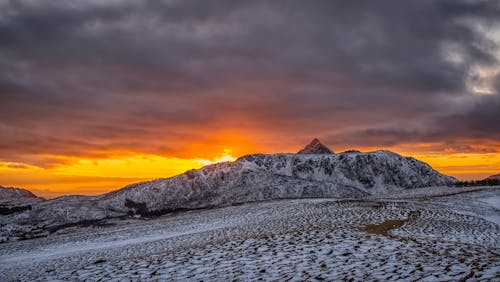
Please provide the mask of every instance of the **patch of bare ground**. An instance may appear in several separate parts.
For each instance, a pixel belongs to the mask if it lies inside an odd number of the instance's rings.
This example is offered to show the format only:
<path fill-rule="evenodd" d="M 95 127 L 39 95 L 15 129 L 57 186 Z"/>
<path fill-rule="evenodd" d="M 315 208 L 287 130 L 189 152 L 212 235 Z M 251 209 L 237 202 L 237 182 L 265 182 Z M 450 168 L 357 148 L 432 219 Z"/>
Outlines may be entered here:
<path fill-rule="evenodd" d="M 362 228 L 362 230 L 368 233 L 379 235 L 382 235 L 391 238 L 395 238 L 395 236 L 389 233 L 391 230 L 396 229 L 402 227 L 405 223 L 413 221 L 413 220 L 419 216 L 420 212 L 418 211 L 411 211 L 408 217 L 404 219 L 397 219 L 387 220 L 381 223 L 377 224 L 371 224 L 366 226 Z"/>

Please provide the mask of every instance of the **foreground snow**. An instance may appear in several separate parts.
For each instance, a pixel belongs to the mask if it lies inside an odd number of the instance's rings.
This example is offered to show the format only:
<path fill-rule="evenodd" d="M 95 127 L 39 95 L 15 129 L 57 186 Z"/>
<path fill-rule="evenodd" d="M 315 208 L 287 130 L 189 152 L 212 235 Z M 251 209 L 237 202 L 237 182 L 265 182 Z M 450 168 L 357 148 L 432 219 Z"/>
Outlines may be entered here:
<path fill-rule="evenodd" d="M 352 199 L 307 199 L 260 202 L 209 210 L 202 210 L 173 214 L 153 219 L 118 219 L 103 221 L 110 226 L 72 227 L 44 238 L 0 244 L 0 281 L 23 280 L 132 280 L 226 280 L 230 279 L 301 280 L 403 280 L 444 281 L 465 279 L 480 280 L 496 280 L 500 274 L 500 226 L 494 221 L 500 214 L 497 203 L 500 196 L 500 187 L 459 189 L 442 187 L 430 190 L 426 188 L 388 195 L 384 198 Z M 401 226 L 379 234 L 366 226 L 381 226 L 389 220 L 400 220 Z"/>

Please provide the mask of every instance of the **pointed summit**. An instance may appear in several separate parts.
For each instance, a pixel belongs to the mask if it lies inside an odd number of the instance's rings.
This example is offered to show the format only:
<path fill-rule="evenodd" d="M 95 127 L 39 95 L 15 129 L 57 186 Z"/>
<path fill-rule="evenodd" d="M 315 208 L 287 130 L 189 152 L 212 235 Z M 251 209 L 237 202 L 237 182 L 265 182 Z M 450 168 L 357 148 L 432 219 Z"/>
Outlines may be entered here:
<path fill-rule="evenodd" d="M 303 149 L 298 152 L 298 154 L 334 154 L 334 152 L 330 150 L 327 146 L 323 145 L 317 138 L 315 138 Z"/>

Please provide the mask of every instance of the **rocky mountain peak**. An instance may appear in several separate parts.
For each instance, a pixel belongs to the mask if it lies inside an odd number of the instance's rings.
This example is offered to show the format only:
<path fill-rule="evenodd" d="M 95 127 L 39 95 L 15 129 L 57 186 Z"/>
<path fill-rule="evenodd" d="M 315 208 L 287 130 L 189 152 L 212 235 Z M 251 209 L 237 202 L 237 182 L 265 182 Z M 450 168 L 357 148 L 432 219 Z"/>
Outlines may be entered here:
<path fill-rule="evenodd" d="M 298 152 L 298 154 L 333 154 L 335 153 L 326 146 L 319 141 L 319 139 L 315 138 L 303 149 Z"/>

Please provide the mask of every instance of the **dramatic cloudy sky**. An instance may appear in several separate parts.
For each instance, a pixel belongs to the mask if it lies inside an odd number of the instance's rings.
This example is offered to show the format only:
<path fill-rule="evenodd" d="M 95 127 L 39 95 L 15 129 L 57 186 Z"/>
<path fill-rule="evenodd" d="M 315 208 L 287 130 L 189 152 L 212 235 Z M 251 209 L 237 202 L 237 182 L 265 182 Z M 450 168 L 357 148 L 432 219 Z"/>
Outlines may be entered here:
<path fill-rule="evenodd" d="M 337 151 L 354 148 L 368 150 L 383 148 L 419 157 L 442 171 L 463 179 L 482 177 L 500 171 L 500 1 L 460 0 L 411 1 L 131 1 L 0 1 L 0 185 L 13 185 L 55 192 L 96 193 L 116 188 L 131 181 L 171 175 L 192 167 L 253 152 L 294 152 L 315 136 Z"/>

